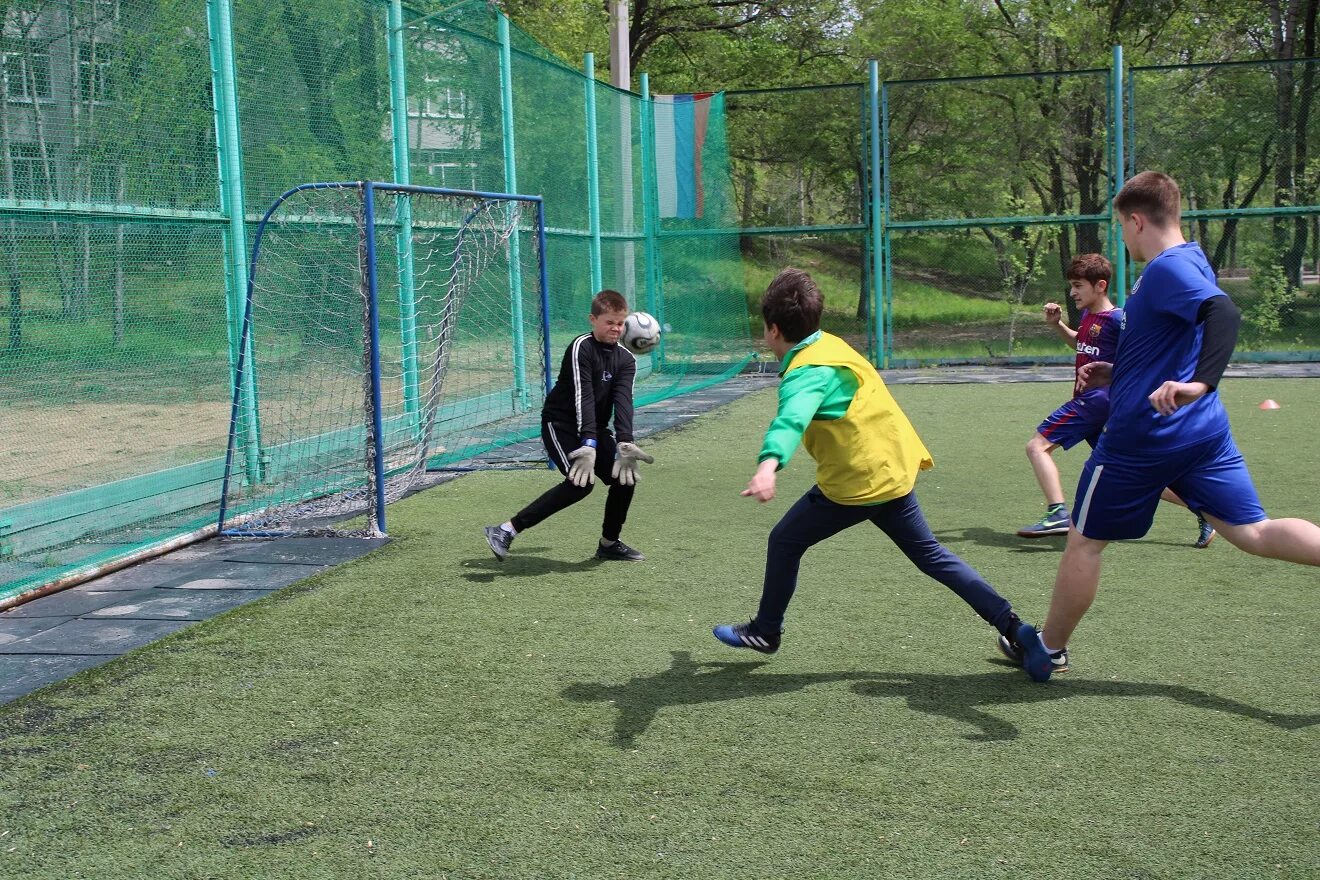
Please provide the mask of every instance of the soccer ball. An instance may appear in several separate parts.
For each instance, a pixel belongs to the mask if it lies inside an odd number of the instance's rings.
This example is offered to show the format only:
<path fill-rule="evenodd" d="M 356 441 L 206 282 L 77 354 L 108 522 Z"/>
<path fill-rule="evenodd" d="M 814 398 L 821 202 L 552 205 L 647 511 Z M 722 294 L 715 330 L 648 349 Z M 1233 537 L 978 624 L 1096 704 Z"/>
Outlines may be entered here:
<path fill-rule="evenodd" d="M 644 354 L 649 352 L 657 346 L 660 340 L 661 330 L 659 323 L 653 316 L 647 313 L 638 311 L 630 314 L 626 318 L 621 339 L 622 344 L 635 354 Z"/>

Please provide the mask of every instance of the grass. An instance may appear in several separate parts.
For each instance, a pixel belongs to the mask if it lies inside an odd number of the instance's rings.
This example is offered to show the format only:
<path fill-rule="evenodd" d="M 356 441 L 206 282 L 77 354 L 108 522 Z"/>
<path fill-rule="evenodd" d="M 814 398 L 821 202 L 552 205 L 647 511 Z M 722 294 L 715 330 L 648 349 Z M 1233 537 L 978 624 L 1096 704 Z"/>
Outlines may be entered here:
<path fill-rule="evenodd" d="M 852 529 L 809 553 L 780 654 L 750 657 L 715 644 L 708 629 L 754 610 L 767 531 L 813 476 L 803 452 L 781 476 L 779 498 L 764 507 L 738 497 L 775 402 L 770 389 L 646 443 L 658 461 L 646 470 L 624 537 L 649 554 L 643 564 L 597 564 L 590 559 L 603 500 L 600 493 L 519 537 L 505 565 L 490 558 L 479 527 L 506 517 L 550 484 L 543 471 L 471 474 L 393 506 L 394 543 L 375 553 L 0 709 L 0 875 L 27 878 L 732 878 L 744 876 L 850 878 L 1311 878 L 1319 865 L 1320 680 L 1315 570 L 1250 557 L 1221 542 L 1193 551 L 1194 519 L 1166 506 L 1147 539 L 1110 548 L 1101 596 L 1071 645 L 1075 670 L 1042 687 L 997 661 L 990 631 L 947 591 L 924 579 L 872 528 Z M 1045 611 L 1060 544 L 1012 537 L 1042 506 L 1022 449 L 1035 423 L 1066 394 L 1062 384 L 893 387 L 938 462 L 918 486 L 934 530 L 1037 622 Z M 1240 442 L 1271 513 L 1320 518 L 1311 479 L 1320 458 L 1314 427 L 1320 384 L 1309 380 L 1233 380 L 1223 388 Z M 1083 454 L 1059 454 L 1065 482 L 1076 480 Z M 1283 403 L 1275 412 L 1255 408 L 1266 397 Z"/>

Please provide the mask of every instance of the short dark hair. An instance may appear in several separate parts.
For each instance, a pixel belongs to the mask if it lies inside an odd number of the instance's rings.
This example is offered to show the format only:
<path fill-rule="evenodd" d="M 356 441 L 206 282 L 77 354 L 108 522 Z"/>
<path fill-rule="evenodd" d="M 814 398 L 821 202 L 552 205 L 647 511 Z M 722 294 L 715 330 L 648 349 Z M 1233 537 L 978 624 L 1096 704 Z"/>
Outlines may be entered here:
<path fill-rule="evenodd" d="M 1112 279 L 1112 267 L 1109 260 L 1103 255 L 1096 253 L 1088 253 L 1074 256 L 1069 265 L 1065 274 L 1066 280 L 1083 280 L 1089 282 L 1093 285 L 1101 281 L 1110 283 Z"/>
<path fill-rule="evenodd" d="M 798 342 L 818 330 L 823 309 L 823 296 L 811 276 L 805 271 L 788 266 L 780 271 L 769 285 L 761 300 L 761 310 L 765 326 L 776 325 L 786 341 Z"/>
<path fill-rule="evenodd" d="M 628 312 L 628 303 L 623 295 L 612 289 L 603 289 L 593 298 L 591 306 L 591 315 L 596 316 L 607 313 Z"/>
<path fill-rule="evenodd" d="M 1146 171 L 1136 175 L 1126 182 L 1113 201 L 1114 208 L 1126 217 L 1139 213 L 1156 226 L 1165 227 L 1178 225 L 1180 221 L 1181 197 L 1179 186 L 1173 178 L 1160 172 Z"/>

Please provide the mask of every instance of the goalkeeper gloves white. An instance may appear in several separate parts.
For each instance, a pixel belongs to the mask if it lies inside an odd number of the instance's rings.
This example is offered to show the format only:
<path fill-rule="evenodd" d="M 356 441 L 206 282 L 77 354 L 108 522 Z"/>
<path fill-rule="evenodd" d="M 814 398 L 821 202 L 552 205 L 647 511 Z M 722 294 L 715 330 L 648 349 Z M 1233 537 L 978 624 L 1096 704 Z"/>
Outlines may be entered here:
<path fill-rule="evenodd" d="M 574 485 L 580 488 L 593 484 L 595 480 L 595 475 L 594 471 L 597 451 L 594 440 L 589 440 L 577 449 L 569 453 L 568 458 L 570 463 L 568 478 Z"/>
<path fill-rule="evenodd" d="M 612 468 L 612 476 L 620 485 L 631 486 L 636 484 L 640 478 L 637 462 L 642 461 L 649 464 L 654 463 L 654 458 L 631 442 L 620 442 L 617 448 L 617 456 Z"/>

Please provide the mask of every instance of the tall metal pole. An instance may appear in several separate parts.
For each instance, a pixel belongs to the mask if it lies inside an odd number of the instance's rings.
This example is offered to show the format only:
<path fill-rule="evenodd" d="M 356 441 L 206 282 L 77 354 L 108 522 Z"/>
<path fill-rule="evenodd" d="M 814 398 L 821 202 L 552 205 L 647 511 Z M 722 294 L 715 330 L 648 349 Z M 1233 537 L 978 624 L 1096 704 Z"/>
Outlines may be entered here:
<path fill-rule="evenodd" d="M 616 95 L 618 120 L 619 180 L 618 179 L 621 226 L 617 231 L 636 235 L 635 215 L 633 141 L 633 103 L 631 95 Z M 629 5 L 627 0 L 608 0 L 610 35 L 610 83 L 623 92 L 631 92 L 631 79 L 629 29 Z M 636 241 L 630 238 L 614 242 L 614 250 L 618 263 L 618 274 L 629 302 L 635 304 L 637 283 L 636 272 Z"/>
<path fill-rule="evenodd" d="M 509 240 L 509 276 L 511 295 L 511 314 L 514 374 L 514 390 L 517 409 L 523 412 L 531 406 L 528 384 L 525 351 L 521 261 L 521 246 L 519 232 L 515 231 Z M 500 50 L 500 89 L 504 170 L 506 192 L 518 193 L 513 102 L 513 84 L 511 66 L 511 43 L 508 19 L 501 11 L 498 15 L 498 35 Z M 541 261 L 547 258 L 542 248 Z"/>
<path fill-rule="evenodd" d="M 206 0 L 216 135 L 217 167 L 221 213 L 226 216 L 225 239 L 226 256 L 225 265 L 226 303 L 229 332 L 229 358 L 235 381 L 243 382 L 240 391 L 246 476 L 250 483 L 261 482 L 260 440 L 254 372 L 250 339 L 241 357 L 247 289 L 247 244 L 242 161 L 232 23 L 231 0 Z M 239 377 L 239 361 L 247 365 Z"/>
<path fill-rule="evenodd" d="M 651 99 L 648 73 L 642 72 L 640 76 L 641 154 L 642 216 L 644 239 L 646 310 L 664 327 L 662 284 L 658 238 L 659 221 L 655 177 L 655 135 L 653 105 Z M 663 363 L 664 339 L 662 334 L 660 345 L 651 352 L 651 366 L 654 371 Z"/>
<path fill-rule="evenodd" d="M 603 287 L 601 259 L 601 236 L 598 156 L 597 145 L 596 90 L 594 54 L 589 52 L 584 57 L 585 79 L 588 188 L 590 245 L 590 276 L 593 295 Z"/>
<path fill-rule="evenodd" d="M 401 349 L 404 402 L 404 413 L 415 426 L 420 428 L 420 390 L 416 328 L 415 284 L 412 232 L 412 201 L 408 193 L 395 193 L 396 252 L 399 282 Z M 390 0 L 387 12 L 387 34 L 390 86 L 394 182 L 410 185 L 410 163 L 407 118 L 406 58 L 403 34 L 404 27 L 401 0 Z"/>
<path fill-rule="evenodd" d="M 1110 198 L 1108 208 L 1110 219 L 1109 229 L 1111 260 L 1114 271 L 1114 284 L 1115 304 L 1121 308 L 1125 303 L 1127 291 L 1127 254 L 1122 238 L 1121 227 L 1115 214 L 1112 201 L 1124 183 L 1125 156 L 1124 141 L 1124 119 L 1123 54 L 1121 45 L 1114 45 L 1110 78 L 1110 92 L 1113 109 L 1111 125 L 1113 132 L 1113 152 L 1110 158 Z"/>
<path fill-rule="evenodd" d="M 877 61 L 873 59 L 868 62 L 868 81 L 870 108 L 870 166 L 871 192 L 869 217 L 872 237 L 871 272 L 875 308 L 872 317 L 878 347 L 877 356 L 877 366 L 887 366 L 890 347 L 885 330 L 886 301 L 888 297 L 884 275 L 884 248 L 887 236 L 884 226 L 884 217 L 880 186 L 882 170 L 881 165 L 881 122 L 880 85 Z"/>

